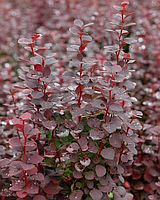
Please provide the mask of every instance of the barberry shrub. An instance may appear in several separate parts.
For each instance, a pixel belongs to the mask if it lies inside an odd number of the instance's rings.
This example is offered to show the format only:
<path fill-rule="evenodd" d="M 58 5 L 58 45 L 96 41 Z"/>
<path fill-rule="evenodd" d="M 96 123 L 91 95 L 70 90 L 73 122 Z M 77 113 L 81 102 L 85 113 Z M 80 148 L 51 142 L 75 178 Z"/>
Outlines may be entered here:
<path fill-rule="evenodd" d="M 135 88 L 136 84 L 129 80 L 132 74 L 131 65 L 134 61 L 130 54 L 123 51 L 124 45 L 130 45 L 136 41 L 129 38 L 127 28 L 136 24 L 127 22 L 129 18 L 133 13 L 127 13 L 128 2 L 122 2 L 120 6 L 113 6 L 117 12 L 117 23 L 112 22 L 116 29 L 107 29 L 106 32 L 113 34 L 114 41 L 113 45 L 105 46 L 105 51 L 112 56 L 110 60 L 105 59 L 101 60 L 95 59 L 93 55 L 89 56 L 87 44 L 92 43 L 92 38 L 86 31 L 95 24 L 91 23 L 85 24 L 81 19 L 74 19 L 74 26 L 68 30 L 75 36 L 74 44 L 67 48 L 68 52 L 73 52 L 74 57 L 69 63 L 60 77 L 56 70 L 51 70 L 57 62 L 55 53 L 47 54 L 48 46 L 40 47 L 36 46 L 36 42 L 42 35 L 34 33 L 30 39 L 24 38 L 19 38 L 18 43 L 24 45 L 30 56 L 28 59 L 24 58 L 19 58 L 19 60 L 25 62 L 26 66 L 21 67 L 23 73 L 18 77 L 22 80 L 14 86 L 16 93 L 12 92 L 12 96 L 18 93 L 21 95 L 21 102 L 22 106 L 21 111 L 17 111 L 10 121 L 10 123 L 13 127 L 12 132 L 12 136 L 7 142 L 9 150 L 12 150 L 8 158 L 4 158 L 0 160 L 0 165 L 2 172 L 2 179 L 8 180 L 9 183 L 8 190 L 2 189 L 0 194 L 4 200 L 7 195 L 14 196 L 17 200 L 26 199 L 40 200 L 51 199 L 87 200 L 116 199 L 133 200 L 133 195 L 126 191 L 124 176 L 125 166 L 130 166 L 134 161 L 133 156 L 137 154 L 136 143 L 139 142 L 137 132 L 142 128 L 138 119 L 143 115 L 140 111 L 132 109 L 132 105 L 136 98 L 130 96 L 130 91 Z"/>

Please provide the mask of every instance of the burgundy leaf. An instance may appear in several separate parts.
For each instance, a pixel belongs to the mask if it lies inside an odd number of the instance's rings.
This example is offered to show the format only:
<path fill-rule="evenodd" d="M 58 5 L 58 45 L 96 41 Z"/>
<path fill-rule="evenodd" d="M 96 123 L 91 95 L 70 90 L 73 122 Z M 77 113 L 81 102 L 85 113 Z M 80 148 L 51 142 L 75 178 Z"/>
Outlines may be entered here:
<path fill-rule="evenodd" d="M 32 156 L 28 159 L 28 163 L 35 164 L 41 163 L 42 162 L 44 158 L 42 156 L 38 155 L 30 155 Z"/>
<path fill-rule="evenodd" d="M 53 103 L 51 102 L 49 102 L 41 100 L 40 103 L 43 109 L 49 109 L 53 107 Z"/>
<path fill-rule="evenodd" d="M 39 73 L 35 70 L 31 70 L 27 73 L 27 77 L 31 79 L 35 79 L 35 80 L 39 78 L 40 78 L 41 74 Z"/>
<path fill-rule="evenodd" d="M 92 181 L 87 181 L 87 186 L 89 189 L 93 189 L 94 186 L 94 182 Z M 88 190 L 88 192 L 87 195 L 89 192 Z"/>
<path fill-rule="evenodd" d="M 81 200 L 82 198 L 83 192 L 80 190 L 76 191 L 75 191 L 70 194 L 69 199 L 72 200 Z"/>
<path fill-rule="evenodd" d="M 31 151 L 37 148 L 37 143 L 34 141 L 30 141 L 26 143 L 26 151 Z"/>
<path fill-rule="evenodd" d="M 44 93 L 42 92 L 37 91 L 33 91 L 31 94 L 31 95 L 33 98 L 34 99 L 38 99 L 44 96 Z"/>
<path fill-rule="evenodd" d="M 27 192 L 24 190 L 16 192 L 16 194 L 19 198 L 23 198 L 27 196 Z"/>
<path fill-rule="evenodd" d="M 101 151 L 101 156 L 106 159 L 113 160 L 115 155 L 115 150 L 114 149 L 109 147 L 110 148 L 106 148 Z"/>
<path fill-rule="evenodd" d="M 82 35 L 82 39 L 84 43 L 85 42 L 86 43 L 87 41 L 87 43 L 93 41 L 92 40 L 92 37 L 88 35 Z"/>
<path fill-rule="evenodd" d="M 54 58 L 47 58 L 49 59 L 45 59 L 45 65 L 50 65 L 57 62 L 58 61 Z"/>
<path fill-rule="evenodd" d="M 113 65 L 111 68 L 112 72 L 114 73 L 122 71 L 122 69 L 120 65 Z"/>
<path fill-rule="evenodd" d="M 25 182 L 23 181 L 17 180 L 12 182 L 12 187 L 9 188 L 9 190 L 14 191 L 22 191 L 24 186 L 25 186 Z"/>
<path fill-rule="evenodd" d="M 17 147 L 22 146 L 22 144 L 19 138 L 17 137 L 13 137 L 9 139 L 9 144 L 13 147 Z"/>
<path fill-rule="evenodd" d="M 109 106 L 109 110 L 110 110 L 118 112 L 123 111 L 123 109 L 121 105 L 119 104 L 113 104 Z"/>
<path fill-rule="evenodd" d="M 31 187 L 26 189 L 26 192 L 29 194 L 38 194 L 39 187 L 35 185 L 31 185 Z"/>
<path fill-rule="evenodd" d="M 98 100 L 94 100 L 92 104 L 93 107 L 98 108 L 104 110 L 106 109 L 106 103 L 105 105 L 104 101 L 100 100 L 96 99 Z"/>
<path fill-rule="evenodd" d="M 55 53 L 51 53 L 47 55 L 46 58 L 51 58 L 55 56 L 57 54 Z"/>
<path fill-rule="evenodd" d="M 92 153 L 97 153 L 98 152 L 98 148 L 96 144 L 90 139 L 89 141 L 88 139 L 88 151 Z"/>
<path fill-rule="evenodd" d="M 38 170 L 37 171 L 37 167 L 35 167 L 26 171 L 29 176 L 32 175 L 36 174 Z"/>
<path fill-rule="evenodd" d="M 20 163 L 20 164 L 22 168 L 24 171 L 33 169 L 35 166 L 36 165 L 31 164 L 27 164 L 23 162 Z"/>
<path fill-rule="evenodd" d="M 75 164 L 75 168 L 78 172 L 82 172 L 85 168 L 85 166 L 81 165 L 83 164 L 77 163 Z"/>
<path fill-rule="evenodd" d="M 90 158 L 86 157 L 82 157 L 80 160 L 80 162 L 83 166 L 87 167 L 85 166 L 88 166 L 91 162 Z"/>
<path fill-rule="evenodd" d="M 101 200 L 102 196 L 103 198 L 103 193 L 99 190 L 95 188 L 93 188 L 89 193 L 93 200 Z"/>
<path fill-rule="evenodd" d="M 0 159 L 0 167 L 6 166 L 10 164 L 11 160 L 7 158 L 3 158 L 5 159 Z"/>
<path fill-rule="evenodd" d="M 130 23 L 129 23 L 123 26 L 124 28 L 127 27 L 136 25 L 136 23 L 132 22 Z"/>
<path fill-rule="evenodd" d="M 66 149 L 69 153 L 75 153 L 79 151 L 77 150 L 81 147 L 76 143 L 74 142 L 70 144 Z"/>
<path fill-rule="evenodd" d="M 75 19 L 74 22 L 75 25 L 81 27 L 83 26 L 83 21 L 82 21 L 79 19 Z"/>
<path fill-rule="evenodd" d="M 78 53 L 77 55 L 77 59 L 81 62 L 83 59 L 83 58 L 82 54 Z"/>
<path fill-rule="evenodd" d="M 43 121 L 42 123 L 44 127 L 50 130 L 54 130 L 55 129 L 57 124 L 56 123 L 53 119 L 52 121 Z"/>
<path fill-rule="evenodd" d="M 49 157 L 52 158 L 56 156 L 56 151 L 52 148 L 49 146 L 48 146 L 44 148 L 44 155 L 45 157 Z"/>
<path fill-rule="evenodd" d="M 18 177 L 22 175 L 21 172 L 22 174 L 22 170 L 20 169 L 13 169 L 9 170 L 9 176 L 14 176 Z"/>
<path fill-rule="evenodd" d="M 33 58 L 32 56 L 30 60 L 35 64 L 38 64 L 42 65 L 42 57 L 38 56 L 34 56 Z"/>
<path fill-rule="evenodd" d="M 137 42 L 137 40 L 130 38 L 128 38 L 128 37 L 124 39 L 124 42 L 128 44 L 132 44 Z"/>
<path fill-rule="evenodd" d="M 85 28 L 94 24 L 95 23 L 89 23 L 87 24 L 86 24 L 82 27 Z"/>
<path fill-rule="evenodd" d="M 86 138 L 87 137 L 83 137 L 83 135 L 78 141 L 79 144 L 82 150 L 83 151 L 87 151 L 88 149 L 88 142 Z"/>
<path fill-rule="evenodd" d="M 119 82 L 123 82 L 125 79 L 125 75 L 121 74 L 115 74 L 114 77 L 116 79 L 111 81 Z"/>
<path fill-rule="evenodd" d="M 90 118 L 89 118 L 87 122 L 88 125 L 93 128 L 99 128 L 101 124 L 100 120 L 94 117 Z"/>
<path fill-rule="evenodd" d="M 18 41 L 18 43 L 22 44 L 26 44 L 27 45 L 32 43 L 32 40 L 30 39 L 24 38 L 20 38 Z"/>
<path fill-rule="evenodd" d="M 74 28 L 69 28 L 69 31 L 73 34 L 78 35 L 79 31 L 78 29 Z"/>
<path fill-rule="evenodd" d="M 114 133 L 112 132 L 116 131 L 117 127 L 117 124 L 113 123 L 110 123 L 108 124 L 104 124 L 102 125 L 105 130 L 109 133 Z"/>
<path fill-rule="evenodd" d="M 30 130 L 31 132 L 32 126 L 28 124 L 24 124 L 24 132 L 25 134 L 29 133 Z"/>
<path fill-rule="evenodd" d="M 70 80 L 75 78 L 75 75 L 73 71 L 67 71 L 63 73 L 62 76 L 63 78 L 70 79 Z"/>
<path fill-rule="evenodd" d="M 104 166 L 100 165 L 96 165 L 95 170 L 98 177 L 103 177 L 106 173 L 106 168 Z"/>
<path fill-rule="evenodd" d="M 25 80 L 24 82 L 29 88 L 33 88 L 33 89 L 38 87 L 39 86 L 39 82 L 38 84 L 37 80 L 33 80 L 32 79 L 28 80 Z"/>
<path fill-rule="evenodd" d="M 99 190 L 104 193 L 108 193 L 112 191 L 112 187 L 113 188 L 111 184 L 103 186 L 99 186 Z"/>
<path fill-rule="evenodd" d="M 69 155 L 69 157 L 72 163 L 73 162 L 77 162 L 79 159 L 77 153 L 73 153 Z"/>
<path fill-rule="evenodd" d="M 13 125 L 21 128 L 23 124 L 22 120 L 21 120 L 18 118 L 13 118 L 12 121 Z"/>
<path fill-rule="evenodd" d="M 126 193 L 126 191 L 124 187 L 120 186 L 118 186 L 117 189 L 118 194 L 123 198 L 125 197 Z"/>
<path fill-rule="evenodd" d="M 61 189 L 60 186 L 56 185 L 51 182 L 48 183 L 48 185 L 47 183 L 43 189 L 44 192 L 50 195 L 55 195 L 59 193 Z"/>
<path fill-rule="evenodd" d="M 44 77 L 45 75 L 45 77 L 50 75 L 51 74 L 51 70 L 50 67 L 45 67 L 42 71 Z"/>
<path fill-rule="evenodd" d="M 109 140 L 110 144 L 114 147 L 117 148 L 121 147 L 122 139 L 120 135 L 116 133 L 114 133 L 110 136 Z"/>
<path fill-rule="evenodd" d="M 82 177 L 82 172 L 80 172 L 76 170 L 74 170 L 73 173 L 73 177 L 77 179 L 83 178 Z"/>
<path fill-rule="evenodd" d="M 90 135 L 90 136 L 92 139 L 93 140 L 101 140 L 104 136 L 104 132 L 102 131 L 100 131 L 92 129 L 92 130 L 89 131 Z"/>
<path fill-rule="evenodd" d="M 37 195 L 32 199 L 35 200 L 45 200 L 47 199 L 43 196 L 41 195 Z"/>
<path fill-rule="evenodd" d="M 114 9 L 117 9 L 115 10 L 119 11 L 123 10 L 123 8 L 119 6 L 113 5 Z"/>
<path fill-rule="evenodd" d="M 136 84 L 136 83 L 129 80 L 126 80 L 124 83 L 124 87 L 125 85 L 127 89 L 131 90 L 135 88 Z"/>
<path fill-rule="evenodd" d="M 32 129 L 28 134 L 31 135 L 35 135 L 39 133 L 39 129 L 37 128 Z"/>
<path fill-rule="evenodd" d="M 95 177 L 95 175 L 93 171 L 89 171 L 85 173 L 85 178 L 88 180 L 93 180 Z"/>

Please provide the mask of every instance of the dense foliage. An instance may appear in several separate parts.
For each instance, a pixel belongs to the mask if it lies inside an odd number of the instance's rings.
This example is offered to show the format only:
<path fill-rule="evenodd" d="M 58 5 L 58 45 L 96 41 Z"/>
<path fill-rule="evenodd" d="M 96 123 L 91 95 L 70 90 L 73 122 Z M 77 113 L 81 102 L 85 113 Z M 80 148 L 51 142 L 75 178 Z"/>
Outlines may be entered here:
<path fill-rule="evenodd" d="M 0 24 L 3 29 L 0 33 L 1 43 L 0 55 L 1 59 L 0 91 L 0 196 L 2 200 L 12 199 L 37 200 L 114 200 L 158 200 L 160 196 L 160 117 L 159 113 L 160 107 L 160 92 L 159 63 L 160 59 L 159 42 L 159 24 L 160 18 L 158 1 L 123 1 L 89 0 L 85 1 L 75 0 L 30 0 L 26 1 L 22 0 L 12 1 L 0 1 Z"/>

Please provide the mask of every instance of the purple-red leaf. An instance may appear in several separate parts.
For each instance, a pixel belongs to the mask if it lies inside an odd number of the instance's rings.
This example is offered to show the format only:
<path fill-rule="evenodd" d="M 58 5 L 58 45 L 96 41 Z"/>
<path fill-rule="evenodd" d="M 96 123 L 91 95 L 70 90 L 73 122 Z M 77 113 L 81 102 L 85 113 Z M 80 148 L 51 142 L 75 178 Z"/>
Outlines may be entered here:
<path fill-rule="evenodd" d="M 51 74 L 51 70 L 50 67 L 45 67 L 42 71 L 44 77 L 45 75 L 45 77 L 50 75 Z"/>
<path fill-rule="evenodd" d="M 56 122 L 53 120 L 51 121 L 43 121 L 42 123 L 44 127 L 50 130 L 54 130 L 56 126 Z"/>
<path fill-rule="evenodd" d="M 86 157 L 82 157 L 80 160 L 80 162 L 83 166 L 87 167 L 85 166 L 88 166 L 91 162 L 90 158 Z"/>
<path fill-rule="evenodd" d="M 77 179 L 83 178 L 82 177 L 82 172 L 80 172 L 76 170 L 74 170 L 73 173 L 73 177 Z"/>
<path fill-rule="evenodd" d="M 85 166 L 84 166 L 80 163 L 79 162 L 75 164 L 75 168 L 78 172 L 82 172 L 85 168 Z"/>
<path fill-rule="evenodd" d="M 88 149 L 88 142 L 86 138 L 87 137 L 83 137 L 83 135 L 78 141 L 79 144 L 82 150 L 83 151 L 87 151 Z"/>
<path fill-rule="evenodd" d="M 59 193 L 61 189 L 61 187 L 52 183 L 53 182 L 49 182 L 48 185 L 47 183 L 43 189 L 44 192 L 50 195 L 55 195 Z"/>
<path fill-rule="evenodd" d="M 49 157 L 52 158 L 56 156 L 56 152 L 55 149 L 54 149 L 49 146 L 48 146 L 44 148 L 44 155 L 45 157 Z"/>
<path fill-rule="evenodd" d="M 26 151 L 31 151 L 37 148 L 37 143 L 34 141 L 30 141 L 26 143 Z"/>
<path fill-rule="evenodd" d="M 69 153 L 75 153 L 79 151 L 77 150 L 81 147 L 75 142 L 71 143 L 66 149 Z"/>
<path fill-rule="evenodd" d="M 9 144 L 14 147 L 18 147 L 23 145 L 22 144 L 19 138 L 17 137 L 13 137 L 9 139 Z"/>
<path fill-rule="evenodd" d="M 93 180 L 95 177 L 95 175 L 93 171 L 89 171 L 85 173 L 85 178 L 88 180 Z"/>
<path fill-rule="evenodd" d="M 99 128 L 101 124 L 100 120 L 94 117 L 90 118 L 89 118 L 87 122 L 88 125 L 93 128 Z"/>
<path fill-rule="evenodd" d="M 32 40 L 30 39 L 24 38 L 20 38 L 18 41 L 18 43 L 22 44 L 26 44 L 27 45 L 32 43 Z"/>
<path fill-rule="evenodd" d="M 101 151 L 101 156 L 106 159 L 113 160 L 115 155 L 115 150 L 114 149 L 109 147 L 110 148 L 106 148 Z"/>
<path fill-rule="evenodd" d="M 38 155 L 30 155 L 32 156 L 28 159 L 28 163 L 35 164 L 41 163 L 42 162 L 44 158 L 42 156 Z"/>
<path fill-rule="evenodd" d="M 103 193 L 99 190 L 95 188 L 93 188 L 89 193 L 93 200 L 101 200 L 102 196 L 103 198 Z"/>
<path fill-rule="evenodd" d="M 68 79 L 74 79 L 75 77 L 75 73 L 72 71 L 67 71 L 63 73 L 62 76 L 63 78 Z"/>
<path fill-rule="evenodd" d="M 90 135 L 90 136 L 92 139 L 93 140 L 101 140 L 104 136 L 104 132 L 102 131 L 100 131 L 92 129 L 92 130 L 89 131 Z"/>
<path fill-rule="evenodd" d="M 23 162 L 20 163 L 20 164 L 22 168 L 24 171 L 33 169 L 35 166 L 36 165 L 31 164 L 27 164 Z"/>
<path fill-rule="evenodd" d="M 32 199 L 35 200 L 45 200 L 47 199 L 43 196 L 41 195 L 37 195 Z"/>
<path fill-rule="evenodd" d="M 69 199 L 72 200 L 81 200 L 82 198 L 83 192 L 80 190 L 76 191 L 74 191 L 74 192 L 70 194 Z"/>
<path fill-rule="evenodd" d="M 103 166 L 98 164 L 97 166 L 96 164 L 95 170 L 98 177 L 103 177 L 106 173 L 106 168 Z"/>
<path fill-rule="evenodd" d="M 110 136 L 109 140 L 110 144 L 114 147 L 117 148 L 121 147 L 122 139 L 120 135 L 116 133 L 114 133 Z"/>
<path fill-rule="evenodd" d="M 24 190 L 20 191 L 17 191 L 16 194 L 19 198 L 23 198 L 27 196 L 27 192 Z"/>
<path fill-rule="evenodd" d="M 81 28 L 83 25 L 83 21 L 79 20 L 80 19 L 75 19 L 74 22 L 75 25 Z"/>

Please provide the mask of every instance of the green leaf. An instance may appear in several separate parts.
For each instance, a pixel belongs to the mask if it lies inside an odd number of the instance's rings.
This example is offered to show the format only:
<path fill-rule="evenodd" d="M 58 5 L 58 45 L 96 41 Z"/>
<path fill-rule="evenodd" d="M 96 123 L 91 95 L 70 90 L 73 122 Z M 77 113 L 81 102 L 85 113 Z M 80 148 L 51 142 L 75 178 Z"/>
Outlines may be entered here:
<path fill-rule="evenodd" d="M 70 133 L 67 137 L 61 137 L 60 140 L 63 144 L 71 143 L 73 140 L 74 139 Z"/>
<path fill-rule="evenodd" d="M 111 191 L 108 195 L 109 198 L 113 198 L 113 193 Z"/>
<path fill-rule="evenodd" d="M 48 139 L 51 139 L 52 137 L 52 130 L 49 130 L 49 134 L 47 136 Z"/>
<path fill-rule="evenodd" d="M 64 171 L 63 176 L 66 177 L 67 177 L 73 174 L 73 171 L 68 168 Z"/>
<path fill-rule="evenodd" d="M 93 200 L 89 195 L 85 200 Z"/>
<path fill-rule="evenodd" d="M 53 167 L 55 164 L 55 158 L 44 158 L 44 160 L 45 164 L 49 167 Z"/>
<path fill-rule="evenodd" d="M 71 160 L 69 160 L 65 162 L 65 165 L 69 165 L 71 162 Z"/>
<path fill-rule="evenodd" d="M 58 113 L 54 113 L 54 117 L 57 124 L 65 122 L 64 121 L 64 120 L 63 116 Z"/>
<path fill-rule="evenodd" d="M 53 139 L 55 140 L 56 147 L 58 150 L 61 144 L 60 140 L 57 138 Z"/>
<path fill-rule="evenodd" d="M 69 110 L 66 110 L 65 113 L 65 118 L 68 119 L 72 119 L 72 116 Z"/>
<path fill-rule="evenodd" d="M 91 130 L 92 128 L 87 124 L 85 125 L 84 126 L 83 132 L 87 132 Z"/>
<path fill-rule="evenodd" d="M 102 113 L 98 115 L 97 114 L 97 118 L 100 120 L 103 120 L 104 118 L 104 114 Z"/>

